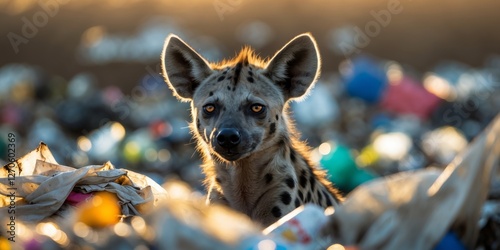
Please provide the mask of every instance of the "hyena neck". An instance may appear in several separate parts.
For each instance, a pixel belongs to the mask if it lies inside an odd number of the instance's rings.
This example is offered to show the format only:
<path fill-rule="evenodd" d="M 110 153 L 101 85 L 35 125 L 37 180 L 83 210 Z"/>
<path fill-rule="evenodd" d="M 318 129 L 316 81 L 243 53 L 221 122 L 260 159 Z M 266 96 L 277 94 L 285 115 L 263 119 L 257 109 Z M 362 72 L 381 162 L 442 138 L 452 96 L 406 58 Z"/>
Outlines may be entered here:
<path fill-rule="evenodd" d="M 297 180 L 297 173 L 299 167 L 294 164 L 299 158 L 304 159 L 304 158 L 295 147 L 293 139 L 288 137 L 284 134 L 277 136 L 276 142 L 271 146 L 245 158 L 234 162 L 221 162 L 208 159 L 205 169 L 211 168 L 213 178 L 208 183 L 212 188 L 210 190 L 220 193 L 224 198 L 221 202 L 252 217 L 251 213 L 259 202 L 259 198 L 265 193 L 282 184 L 288 179 L 292 179 Z"/>

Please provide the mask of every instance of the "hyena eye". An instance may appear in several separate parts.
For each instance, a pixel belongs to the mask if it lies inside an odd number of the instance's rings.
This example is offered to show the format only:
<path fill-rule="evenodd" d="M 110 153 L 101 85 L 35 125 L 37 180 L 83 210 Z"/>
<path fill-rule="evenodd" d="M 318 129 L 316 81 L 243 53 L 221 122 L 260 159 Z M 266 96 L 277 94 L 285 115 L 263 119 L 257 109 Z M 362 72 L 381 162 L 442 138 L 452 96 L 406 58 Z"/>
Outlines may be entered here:
<path fill-rule="evenodd" d="M 208 105 L 203 106 L 203 110 L 205 114 L 213 114 L 215 110 L 216 110 L 215 105 L 211 104 L 206 104 Z"/>
<path fill-rule="evenodd" d="M 263 112 L 265 108 L 263 105 L 259 104 L 253 104 L 251 107 L 251 111 L 257 114 L 259 114 Z"/>

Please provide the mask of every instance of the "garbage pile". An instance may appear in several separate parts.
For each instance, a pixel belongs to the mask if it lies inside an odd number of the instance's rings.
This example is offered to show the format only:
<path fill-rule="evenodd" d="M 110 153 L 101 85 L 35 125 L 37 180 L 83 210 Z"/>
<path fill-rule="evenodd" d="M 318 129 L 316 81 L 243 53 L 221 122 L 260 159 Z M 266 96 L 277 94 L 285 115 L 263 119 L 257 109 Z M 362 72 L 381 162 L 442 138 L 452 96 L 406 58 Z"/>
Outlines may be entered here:
<path fill-rule="evenodd" d="M 17 160 L 5 165 L 0 171 L 0 207 L 1 221 L 9 230 L 0 234 L 0 246 L 4 249 L 68 249 L 79 248 L 102 249 L 241 249 L 262 249 L 262 245 L 280 245 L 282 249 L 291 249 L 291 243 L 264 235 L 259 226 L 255 224 L 247 217 L 224 206 L 206 204 L 201 194 L 195 195 L 187 184 L 173 180 L 169 181 L 162 187 L 147 177 L 129 170 L 115 168 L 108 162 L 101 166 L 93 165 L 77 168 L 58 165 L 46 144 L 41 143 L 35 150 Z M 326 222 L 322 209 L 318 207 L 305 207 L 302 215 L 313 212 Z M 307 237 L 318 237 L 319 229 L 318 224 L 309 222 L 309 227 L 315 229 Z M 306 243 L 312 247 L 313 243 L 310 238 Z"/>
<path fill-rule="evenodd" d="M 426 73 L 417 72 L 411 66 L 364 55 L 343 62 L 339 69 L 339 74 L 323 70 L 322 77 L 306 100 L 292 107 L 298 130 L 314 149 L 315 158 L 329 173 L 332 182 L 347 195 L 364 183 L 389 175 L 432 168 L 445 169 L 500 112 L 500 56 L 493 56 L 477 69 L 454 61 L 444 61 Z M 190 197 L 203 195 L 202 175 L 187 123 L 190 119 L 187 104 L 178 102 L 153 68 L 146 68 L 144 78 L 128 93 L 109 83 L 101 83 L 91 73 L 81 72 L 70 79 L 48 74 L 35 65 L 10 64 L 0 67 L 0 135 L 14 134 L 16 139 L 16 159 L 22 153 L 37 147 L 41 140 L 50 145 L 54 160 L 65 166 L 88 167 L 97 164 L 92 171 L 103 168 L 116 174 L 137 172 L 151 179 L 151 183 L 164 183 L 173 178 L 178 178 L 193 188 Z M 479 224 L 480 230 L 476 248 L 495 249 L 500 245 L 500 177 L 495 173 Z M 0 139 L 0 165 L 8 164 L 8 141 Z M 69 192 L 69 202 L 77 204 L 92 197 Z"/>
<path fill-rule="evenodd" d="M 340 75 L 325 72 L 308 99 L 292 107 L 298 127 L 311 146 L 318 148 L 318 159 L 332 172 L 333 182 L 347 193 L 360 183 L 375 176 L 423 168 L 430 165 L 445 167 L 456 154 L 490 122 L 500 109 L 500 57 L 493 57 L 485 63 L 483 68 L 476 69 L 454 62 L 444 62 L 429 73 L 420 75 L 409 67 L 390 61 L 364 56 L 360 56 L 340 66 Z M 49 145 L 56 159 L 63 164 L 81 166 L 91 163 L 110 161 L 117 165 L 144 173 L 160 183 L 165 176 L 176 175 L 201 191 L 199 164 L 186 121 L 190 120 L 187 104 L 175 100 L 159 75 L 153 68 L 129 94 L 112 85 L 100 89 L 98 81 L 89 73 L 83 72 L 68 80 L 61 77 L 48 75 L 36 66 L 11 63 L 0 68 L 0 134 L 16 133 L 18 152 L 27 152 L 43 141 Z M 2 140 L 0 144 L 0 163 L 6 163 L 6 141 Z M 340 161 L 347 166 L 340 167 L 332 163 Z"/>
<path fill-rule="evenodd" d="M 91 74 L 85 73 L 78 74 L 68 81 L 59 76 L 49 76 L 37 67 L 19 64 L 10 64 L 0 68 L 0 134 L 5 135 L 11 133 L 15 134 L 17 152 L 26 152 L 35 148 L 41 140 L 50 145 L 55 158 L 64 165 L 84 166 L 92 163 L 109 161 L 116 165 L 145 173 L 161 184 L 165 175 L 178 175 L 201 190 L 201 172 L 198 167 L 200 161 L 193 157 L 194 147 L 188 144 L 191 138 L 186 122 L 189 118 L 186 104 L 175 100 L 159 75 L 146 75 L 136 90 L 141 96 L 124 94 L 119 88 L 112 86 L 101 89 L 97 87 L 97 81 Z M 5 164 L 7 159 L 7 141 L 0 140 L 0 163 Z"/>
<path fill-rule="evenodd" d="M 399 173 L 364 184 L 356 188 L 336 210 L 329 208 L 325 210 L 314 205 L 301 206 L 264 230 L 245 216 L 220 205 L 206 205 L 201 195 L 192 192 L 188 185 L 175 181 L 167 181 L 163 188 L 146 176 L 123 169 L 116 169 L 109 163 L 99 166 L 89 166 L 76 169 L 58 164 L 45 144 L 40 144 L 38 148 L 21 158 L 4 166 L 0 172 L 0 212 L 2 216 L 2 224 L 8 226 L 7 233 L 0 234 L 0 246 L 4 249 L 57 249 L 76 248 L 107 249 L 111 248 L 128 249 L 328 249 L 468 249 L 476 247 L 491 249 L 498 248 L 495 238 L 488 238 L 488 242 L 477 241 L 479 233 L 478 221 L 490 217 L 481 210 L 489 192 L 492 175 L 497 172 L 500 161 L 500 114 L 488 128 L 469 145 L 444 171 L 437 169 L 428 169 Z"/>

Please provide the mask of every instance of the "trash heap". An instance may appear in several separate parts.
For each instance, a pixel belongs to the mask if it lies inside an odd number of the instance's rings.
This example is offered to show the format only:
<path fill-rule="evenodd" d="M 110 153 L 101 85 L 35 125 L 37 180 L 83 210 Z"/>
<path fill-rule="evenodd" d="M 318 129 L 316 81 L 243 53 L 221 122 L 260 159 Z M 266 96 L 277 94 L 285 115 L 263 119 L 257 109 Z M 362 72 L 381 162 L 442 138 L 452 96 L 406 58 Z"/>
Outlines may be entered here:
<path fill-rule="evenodd" d="M 410 66 L 369 56 L 362 55 L 342 63 L 338 74 L 325 71 L 309 97 L 300 103 L 292 105 L 293 114 L 303 138 L 314 148 L 315 159 L 329 172 L 331 181 L 347 195 L 364 183 L 389 175 L 432 168 L 445 169 L 500 112 L 500 57 L 493 56 L 477 69 L 454 61 L 444 61 L 425 74 L 416 71 Z M 187 123 L 190 119 L 187 104 L 176 101 L 160 76 L 152 68 L 129 94 L 110 83 L 102 84 L 91 73 L 83 72 L 69 79 L 56 75 L 50 75 L 34 65 L 11 64 L 0 67 L 0 134 L 16 134 L 16 153 L 27 152 L 43 141 L 51 147 L 51 152 L 61 165 L 82 167 L 109 162 L 106 169 L 113 165 L 118 167 L 114 171 L 136 172 L 148 177 L 152 182 L 161 184 L 176 177 L 194 189 L 190 192 L 196 197 L 203 194 L 202 175 Z M 500 179 L 495 172 L 479 224 L 481 230 L 476 246 L 494 249 L 500 244 Z M 0 139 L 0 165 L 7 165 L 7 141 Z M 69 199 L 77 203 L 91 198 L 70 193 Z"/>
<path fill-rule="evenodd" d="M 167 181 L 162 187 L 147 177 L 129 170 L 117 169 L 110 163 L 74 168 L 58 164 L 46 144 L 41 143 L 35 150 L 15 161 L 4 166 L 0 171 L 0 205 L 1 223 L 11 228 L 6 234 L 0 234 L 0 249 L 68 249 L 80 248 L 103 249 L 262 249 L 262 244 L 278 246 L 282 249 L 289 249 L 294 246 L 284 240 L 275 240 L 261 232 L 261 228 L 245 216 L 222 206 L 206 204 L 201 194 L 195 194 L 187 184 L 176 180 Z M 325 221 L 322 209 L 315 207 L 306 207 L 304 211 L 313 212 Z M 314 229 L 314 235 L 319 235 L 319 226 L 309 223 Z M 306 243 L 313 244 L 311 239 Z"/>
<path fill-rule="evenodd" d="M 492 176 L 497 172 L 500 161 L 500 114 L 486 130 L 443 170 L 427 169 L 400 173 L 362 184 L 347 196 L 345 202 L 336 209 L 330 208 L 324 210 L 313 205 L 301 206 L 264 230 L 243 215 L 219 205 L 206 205 L 201 195 L 194 193 L 187 184 L 168 180 L 164 185 L 165 189 L 147 177 L 129 170 L 115 168 L 108 162 L 101 166 L 92 165 L 80 168 L 75 168 L 59 165 L 46 145 L 42 143 L 37 149 L 14 162 L 5 165 L 0 171 L 0 211 L 3 225 L 8 225 L 11 230 L 0 236 L 0 246 L 4 249 L 57 249 L 76 248 L 107 249 L 111 248 L 126 249 L 325 249 L 468 249 L 476 247 L 496 247 L 495 242 L 482 242 L 490 245 L 478 245 L 479 226 L 477 221 L 488 219 L 482 209 L 489 193 Z"/>

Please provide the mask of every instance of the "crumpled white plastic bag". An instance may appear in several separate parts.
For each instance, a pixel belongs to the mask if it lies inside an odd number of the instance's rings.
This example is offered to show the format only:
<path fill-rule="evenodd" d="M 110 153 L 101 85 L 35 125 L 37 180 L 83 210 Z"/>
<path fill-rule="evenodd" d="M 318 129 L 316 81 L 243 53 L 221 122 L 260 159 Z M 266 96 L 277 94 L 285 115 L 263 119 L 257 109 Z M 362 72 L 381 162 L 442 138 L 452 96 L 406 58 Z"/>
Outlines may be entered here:
<path fill-rule="evenodd" d="M 346 245 L 355 245 L 362 249 L 432 249 L 450 229 L 454 231 L 467 248 L 473 248 L 478 234 L 478 222 L 482 208 L 488 194 L 491 179 L 499 165 L 500 149 L 500 116 L 497 116 L 487 129 L 480 135 L 443 171 L 427 169 L 410 172 L 401 173 L 382 179 L 378 179 L 360 186 L 347 196 L 344 203 L 336 209 L 322 233 L 326 237 L 331 237 L 333 241 Z"/>
<path fill-rule="evenodd" d="M 126 169 L 115 169 L 111 163 L 107 162 L 101 166 L 97 165 L 92 165 L 76 169 L 68 166 L 59 165 L 55 160 L 46 144 L 42 143 L 36 149 L 19 159 L 13 164 L 8 164 L 0 169 L 0 214 L 7 216 L 11 198 L 15 196 L 15 217 L 26 222 L 37 222 L 56 214 L 64 217 L 64 211 L 59 211 L 68 208 L 63 204 L 72 190 L 82 193 L 88 193 L 96 191 L 106 191 L 116 193 L 120 201 L 122 215 L 134 215 L 139 214 L 140 210 L 156 205 L 161 198 L 166 196 L 166 191 L 159 185 L 148 177 Z"/>

